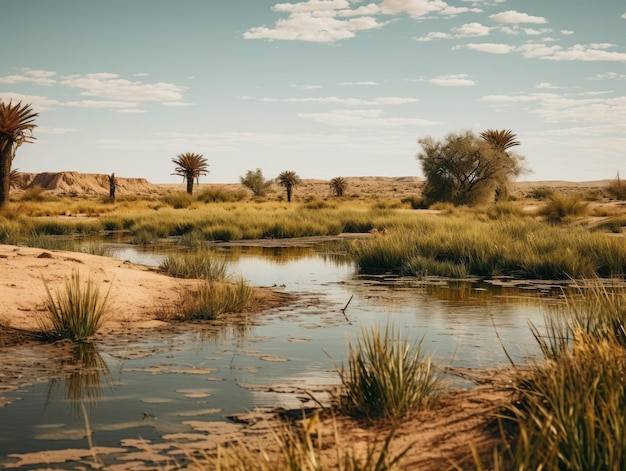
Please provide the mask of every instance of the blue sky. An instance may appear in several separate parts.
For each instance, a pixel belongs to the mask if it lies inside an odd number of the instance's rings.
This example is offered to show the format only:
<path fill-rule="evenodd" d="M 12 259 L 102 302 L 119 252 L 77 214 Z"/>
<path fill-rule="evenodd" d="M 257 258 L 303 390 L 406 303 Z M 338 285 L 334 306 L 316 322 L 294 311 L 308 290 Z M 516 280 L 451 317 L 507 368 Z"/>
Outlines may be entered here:
<path fill-rule="evenodd" d="M 614 178 L 619 171 L 626 178 L 626 2 L 619 0 L 309 0 L 0 0 L 0 58 L 0 99 L 29 102 L 38 113 L 35 143 L 22 145 L 12 166 L 26 172 L 69 170 L 145 178 L 154 183 L 178 182 L 171 159 L 184 152 L 202 153 L 209 161 L 210 174 L 200 182 L 233 183 L 248 170 L 260 168 L 268 179 L 285 170 L 294 170 L 303 178 L 329 179 L 336 176 L 421 176 L 417 139 L 428 136 L 440 139 L 450 132 L 512 129 L 522 143 L 517 149 L 533 172 L 521 179 L 582 181 Z"/>

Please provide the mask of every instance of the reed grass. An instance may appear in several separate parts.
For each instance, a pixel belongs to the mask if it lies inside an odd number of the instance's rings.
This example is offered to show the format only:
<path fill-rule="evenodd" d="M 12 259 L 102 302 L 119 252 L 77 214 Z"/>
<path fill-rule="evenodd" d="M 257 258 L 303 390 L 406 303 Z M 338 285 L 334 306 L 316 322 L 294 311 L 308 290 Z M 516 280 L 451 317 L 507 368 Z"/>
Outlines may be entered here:
<path fill-rule="evenodd" d="M 81 279 L 79 271 L 75 269 L 69 278 L 65 277 L 65 291 L 58 290 L 55 297 L 44 279 L 44 284 L 47 294 L 44 304 L 48 312 L 45 318 L 41 320 L 41 326 L 45 336 L 51 339 L 67 339 L 78 341 L 87 339 L 96 334 L 104 319 L 105 308 L 110 290 L 103 296 L 99 288 L 90 277 L 85 283 Z"/>
<path fill-rule="evenodd" d="M 225 260 L 209 250 L 205 249 L 200 249 L 187 252 L 179 252 L 168 255 L 160 265 L 160 269 L 169 276 L 180 278 L 192 278 L 205 279 L 211 281 L 222 280 L 226 278 L 227 272 L 227 264 Z"/>
<path fill-rule="evenodd" d="M 623 470 L 626 462 L 626 389 L 623 384 L 626 373 L 626 289 L 622 287 L 615 289 L 609 288 L 596 280 L 587 283 L 575 293 L 566 293 L 567 302 L 553 313 L 547 315 L 544 333 L 533 325 L 532 330 L 544 356 L 544 361 L 533 363 L 528 370 L 520 372 L 517 382 L 518 400 L 513 403 L 503 418 L 503 445 L 495 454 L 494 470 L 565 469 L 574 471 L 591 470 Z M 512 429 L 505 424 L 512 424 L 513 436 L 505 431 Z M 485 469 L 477 458 L 477 469 Z"/>
<path fill-rule="evenodd" d="M 539 210 L 539 214 L 544 216 L 549 222 L 556 223 L 563 223 L 579 217 L 584 216 L 589 212 L 589 204 L 581 196 L 556 193 L 549 196 L 544 206 Z"/>
<path fill-rule="evenodd" d="M 421 350 L 421 341 L 412 346 L 399 333 L 387 326 L 383 333 L 377 326 L 368 331 L 363 327 L 361 335 L 354 344 L 348 342 L 348 365 L 337 369 L 342 385 L 342 391 L 334 396 L 334 400 L 339 410 L 349 415 L 371 419 L 387 419 L 397 422 L 415 413 L 423 408 L 437 396 L 441 388 L 439 379 L 432 367 L 430 356 L 423 354 Z"/>
<path fill-rule="evenodd" d="M 219 446 L 213 456 L 205 452 L 202 457 L 195 457 L 192 461 L 192 469 L 218 471 L 323 471 L 327 470 L 344 471 L 399 471 L 402 458 L 410 450 L 410 445 L 398 453 L 391 452 L 391 446 L 395 433 L 393 428 L 383 439 L 367 443 L 365 453 L 355 451 L 354 444 L 346 447 L 334 421 L 332 434 L 324 429 L 317 413 L 309 418 L 301 421 L 299 425 L 294 426 L 287 424 L 276 427 L 272 431 L 277 449 L 267 449 L 255 450 L 250 443 L 242 441 L 226 446 Z"/>
<path fill-rule="evenodd" d="M 248 305 L 252 295 L 252 289 L 242 278 L 233 283 L 226 281 L 206 281 L 199 289 L 186 293 L 183 299 L 180 313 L 180 317 L 186 319 L 213 320 L 223 315 L 221 314 L 242 312 Z"/>
<path fill-rule="evenodd" d="M 405 275 L 422 276 L 426 264 L 432 275 L 493 277 L 505 275 L 522 278 L 553 279 L 604 277 L 619 275 L 626 272 L 626 241 L 580 227 L 565 227 L 548 225 L 539 221 L 523 219 L 488 221 L 479 221 L 468 216 L 447 218 L 423 216 L 420 220 L 408 225 L 389 230 L 387 235 L 369 240 L 358 240 L 349 246 L 349 252 L 354 259 L 360 272 L 367 273 L 389 271 Z"/>

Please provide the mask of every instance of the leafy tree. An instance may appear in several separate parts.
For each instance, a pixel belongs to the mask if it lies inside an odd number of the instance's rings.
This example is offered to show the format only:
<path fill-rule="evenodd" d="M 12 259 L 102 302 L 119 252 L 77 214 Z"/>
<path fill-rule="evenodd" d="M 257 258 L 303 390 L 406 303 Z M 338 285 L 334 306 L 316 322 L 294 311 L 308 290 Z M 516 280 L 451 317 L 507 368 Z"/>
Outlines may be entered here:
<path fill-rule="evenodd" d="M 247 171 L 245 176 L 240 178 L 241 184 L 252 191 L 254 196 L 260 197 L 265 196 L 268 188 L 272 184 L 272 180 L 265 180 L 261 169 L 257 168 L 255 171 L 249 170 Z"/>
<path fill-rule="evenodd" d="M 297 173 L 293 171 L 284 171 L 278 175 L 277 182 L 285 188 L 287 196 L 287 201 L 291 203 L 293 188 L 302 182 Z"/>
<path fill-rule="evenodd" d="M 334 194 L 338 197 L 342 197 L 344 194 L 347 187 L 347 180 L 342 177 L 335 177 L 330 180 L 329 185 Z"/>
<path fill-rule="evenodd" d="M 187 182 L 187 193 L 191 195 L 193 191 L 194 180 L 199 183 L 199 176 L 208 174 L 208 166 L 207 159 L 202 156 L 204 155 L 187 152 L 179 155 L 171 161 L 177 166 L 173 175 L 178 175 L 183 177 L 183 180 Z"/>
<path fill-rule="evenodd" d="M 9 198 L 11 183 L 11 166 L 17 150 L 24 143 L 33 141 L 32 131 L 37 126 L 32 122 L 39 115 L 32 110 L 31 105 L 23 105 L 21 101 L 14 105 L 10 100 L 8 104 L 0 101 L 0 209 L 4 206 Z"/>
<path fill-rule="evenodd" d="M 477 138 L 471 131 L 458 134 L 452 133 L 447 135 L 443 141 L 435 141 L 431 136 L 418 140 L 423 150 L 416 157 L 421 162 L 426 181 L 423 193 L 427 204 L 439 201 L 468 205 L 494 200 L 498 191 L 502 191 L 512 179 L 527 171 L 524 165 L 524 158 L 507 150 L 514 145 L 518 145 L 514 134 L 507 134 L 509 140 L 496 141 L 490 137 Z"/>

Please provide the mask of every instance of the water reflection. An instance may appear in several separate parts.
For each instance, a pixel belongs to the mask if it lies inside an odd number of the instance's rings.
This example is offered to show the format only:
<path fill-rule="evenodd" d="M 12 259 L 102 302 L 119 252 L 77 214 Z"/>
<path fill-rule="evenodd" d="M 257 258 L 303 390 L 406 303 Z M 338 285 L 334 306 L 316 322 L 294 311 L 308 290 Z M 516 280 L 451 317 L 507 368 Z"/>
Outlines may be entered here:
<path fill-rule="evenodd" d="M 94 343 L 90 342 L 80 342 L 74 346 L 70 360 L 65 365 L 70 369 L 70 373 L 64 378 L 54 378 L 50 381 L 46 397 L 45 405 L 55 402 L 54 397 L 62 391 L 65 399 L 72 409 L 72 413 L 78 413 L 85 404 L 94 410 L 104 395 L 104 387 L 113 383 L 113 377 L 106 363 Z"/>

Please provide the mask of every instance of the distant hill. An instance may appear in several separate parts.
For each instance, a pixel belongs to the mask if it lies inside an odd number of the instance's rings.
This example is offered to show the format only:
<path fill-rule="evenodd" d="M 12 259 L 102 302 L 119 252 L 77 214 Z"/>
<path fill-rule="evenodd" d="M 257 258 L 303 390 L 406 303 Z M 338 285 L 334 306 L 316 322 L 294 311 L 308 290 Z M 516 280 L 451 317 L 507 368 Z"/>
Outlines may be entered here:
<path fill-rule="evenodd" d="M 62 195 L 90 196 L 108 195 L 109 191 L 108 174 L 94 174 L 65 171 L 66 172 L 22 173 L 21 188 L 25 190 L 35 187 L 40 187 L 47 191 Z M 420 195 L 424 179 L 415 176 L 395 177 L 373 176 L 363 176 L 361 177 L 345 177 L 347 184 L 345 197 L 363 199 L 373 198 L 384 199 L 398 199 Z M 610 184 L 610 179 L 600 181 L 577 182 L 559 181 L 533 181 L 517 182 L 513 184 L 513 195 L 520 197 L 527 197 L 539 192 L 549 191 L 563 193 L 582 193 L 593 192 Z M 126 195 L 158 195 L 185 191 L 186 187 L 184 183 L 172 184 L 154 184 L 143 178 L 131 178 L 117 177 L 118 183 L 117 195 L 121 196 Z M 313 198 L 324 198 L 332 196 L 328 180 L 314 179 L 304 179 L 294 190 L 295 201 Z M 194 187 L 195 192 L 201 192 L 206 188 L 218 186 L 233 191 L 240 191 L 244 187 L 239 183 L 215 183 L 203 181 Z M 281 197 L 285 190 L 275 183 L 269 189 L 268 198 L 273 199 Z"/>
<path fill-rule="evenodd" d="M 108 195 L 109 191 L 109 175 L 103 174 L 96 174 L 80 173 L 72 171 L 65 172 L 47 172 L 35 174 L 30 174 L 26 173 L 22 174 L 24 182 L 24 189 L 39 187 L 47 191 L 51 191 L 60 194 L 91 195 Z M 118 194 L 152 194 L 159 193 L 159 188 L 155 185 L 142 178 L 129 178 L 117 177 L 118 189 Z"/>

